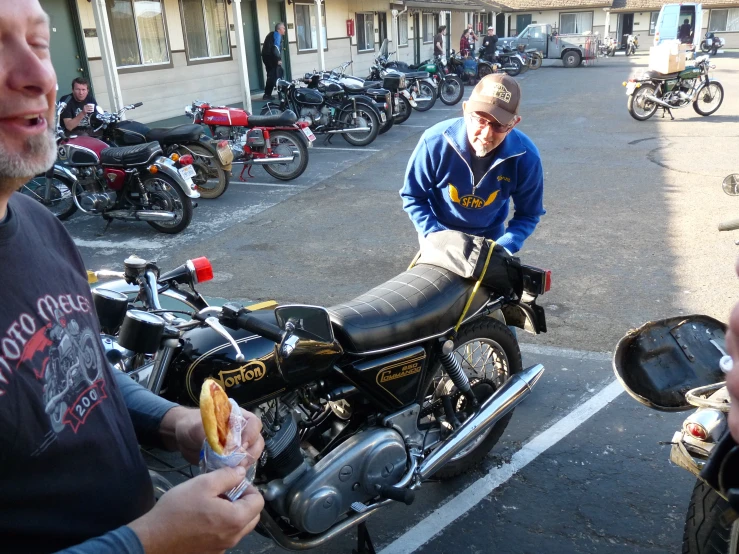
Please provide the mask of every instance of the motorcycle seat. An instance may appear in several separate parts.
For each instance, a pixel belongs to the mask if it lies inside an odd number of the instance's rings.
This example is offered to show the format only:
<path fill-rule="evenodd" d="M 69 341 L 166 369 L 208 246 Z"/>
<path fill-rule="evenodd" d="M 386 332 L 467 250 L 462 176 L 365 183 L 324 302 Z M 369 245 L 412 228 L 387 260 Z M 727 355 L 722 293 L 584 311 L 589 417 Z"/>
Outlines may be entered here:
<path fill-rule="evenodd" d="M 410 71 L 405 73 L 406 78 L 411 79 L 425 79 L 429 77 L 429 76 L 428 72 L 424 71 Z"/>
<path fill-rule="evenodd" d="M 171 128 L 156 128 L 150 129 L 146 136 L 147 141 L 155 141 L 163 144 L 167 144 L 183 142 L 197 141 L 203 133 L 202 126 L 195 124 L 184 124 Z"/>
<path fill-rule="evenodd" d="M 678 72 L 666 74 L 661 73 L 651 70 L 649 70 L 644 74 L 649 76 L 651 79 L 664 80 L 676 79 L 680 73 Z"/>
<path fill-rule="evenodd" d="M 247 124 L 246 126 L 250 128 L 255 127 L 264 127 L 287 126 L 293 125 L 298 120 L 296 115 L 292 110 L 288 110 L 276 115 L 249 115 Z"/>
<path fill-rule="evenodd" d="M 133 166 L 147 164 L 163 154 L 161 146 L 158 142 L 150 142 L 131 146 L 105 148 L 100 155 L 100 160 L 103 165 L 114 166 Z"/>
<path fill-rule="evenodd" d="M 364 82 L 363 89 L 366 90 L 374 89 L 383 88 L 383 82 L 381 81 L 370 81 L 368 80 Z"/>
<path fill-rule="evenodd" d="M 328 309 L 336 337 L 347 351 L 358 353 L 367 352 L 404 344 L 439 334 L 453 327 L 457 322 L 468 299 L 475 282 L 461 277 L 445 269 L 429 265 L 417 265 L 411 269 L 376 287 L 355 299 Z M 467 314 L 473 314 L 487 302 L 490 293 L 482 287 L 476 295 Z"/>

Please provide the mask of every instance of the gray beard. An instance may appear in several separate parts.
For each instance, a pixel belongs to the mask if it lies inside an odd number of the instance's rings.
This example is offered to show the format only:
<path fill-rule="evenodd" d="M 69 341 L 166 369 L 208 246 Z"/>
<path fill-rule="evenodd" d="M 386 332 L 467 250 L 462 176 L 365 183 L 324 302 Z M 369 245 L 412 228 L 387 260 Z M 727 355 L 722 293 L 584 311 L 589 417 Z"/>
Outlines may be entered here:
<path fill-rule="evenodd" d="M 55 135 L 50 128 L 47 133 L 29 138 L 26 143 L 22 154 L 8 152 L 0 140 L 0 194 L 5 194 L 19 189 L 18 180 L 27 181 L 39 174 L 43 173 L 53 165 L 57 156 Z"/>

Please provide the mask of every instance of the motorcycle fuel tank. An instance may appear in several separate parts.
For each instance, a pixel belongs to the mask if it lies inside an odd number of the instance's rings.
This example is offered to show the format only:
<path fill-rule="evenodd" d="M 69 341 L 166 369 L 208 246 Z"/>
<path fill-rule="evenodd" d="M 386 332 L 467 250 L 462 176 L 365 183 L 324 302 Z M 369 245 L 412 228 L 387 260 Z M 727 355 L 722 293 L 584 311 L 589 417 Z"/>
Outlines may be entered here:
<path fill-rule="evenodd" d="M 99 161 L 100 152 L 110 147 L 106 143 L 95 138 L 83 136 L 74 136 L 58 147 L 58 159 L 64 164 L 74 166 L 80 166 L 97 165 Z"/>
<path fill-rule="evenodd" d="M 319 105 L 323 104 L 324 99 L 321 93 L 315 90 L 311 89 L 299 89 L 295 91 L 296 98 L 299 103 L 312 105 Z"/>
<path fill-rule="evenodd" d="M 236 108 L 225 108 L 212 108 L 207 110 L 202 121 L 206 125 L 244 126 L 247 125 L 248 118 L 247 114 L 244 110 Z"/>

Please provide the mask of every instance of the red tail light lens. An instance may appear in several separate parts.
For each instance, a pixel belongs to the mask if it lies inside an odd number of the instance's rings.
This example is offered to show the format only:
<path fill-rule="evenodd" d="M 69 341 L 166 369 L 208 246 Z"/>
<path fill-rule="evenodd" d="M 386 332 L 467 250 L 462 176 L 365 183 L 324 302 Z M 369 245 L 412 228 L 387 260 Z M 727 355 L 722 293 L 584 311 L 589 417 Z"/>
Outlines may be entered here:
<path fill-rule="evenodd" d="M 188 154 L 181 156 L 179 159 L 179 163 L 184 166 L 185 165 L 192 165 L 194 161 L 193 156 L 189 154 Z"/>
<path fill-rule="evenodd" d="M 205 257 L 199 257 L 191 261 L 195 270 L 195 274 L 197 283 L 206 282 L 213 279 L 213 271 L 212 266 L 209 260 Z"/>
<path fill-rule="evenodd" d="M 705 440 L 707 438 L 708 434 L 705 428 L 701 425 L 697 423 L 690 423 L 686 425 L 686 431 L 691 435 L 701 440 Z"/>
<path fill-rule="evenodd" d="M 551 270 L 546 270 L 545 273 L 545 283 L 544 292 L 548 292 L 551 288 L 552 274 Z"/>

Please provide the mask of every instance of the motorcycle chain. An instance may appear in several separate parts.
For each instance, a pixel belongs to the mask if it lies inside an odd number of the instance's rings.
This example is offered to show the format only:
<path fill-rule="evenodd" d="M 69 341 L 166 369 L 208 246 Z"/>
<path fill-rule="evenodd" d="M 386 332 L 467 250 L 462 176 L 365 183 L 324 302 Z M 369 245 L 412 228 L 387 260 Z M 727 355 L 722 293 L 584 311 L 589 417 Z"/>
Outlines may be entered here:
<path fill-rule="evenodd" d="M 422 408 L 419 414 L 419 418 L 422 418 L 431 415 L 436 411 L 440 409 L 443 410 L 443 397 L 441 397 L 424 408 Z M 473 389 L 481 384 L 487 384 L 492 386 L 494 390 L 498 390 L 494 382 L 488 379 L 475 379 L 470 382 L 471 389 Z M 458 391 L 451 396 L 452 405 L 456 406 L 458 401 L 463 395 L 462 391 L 456 390 Z"/>

